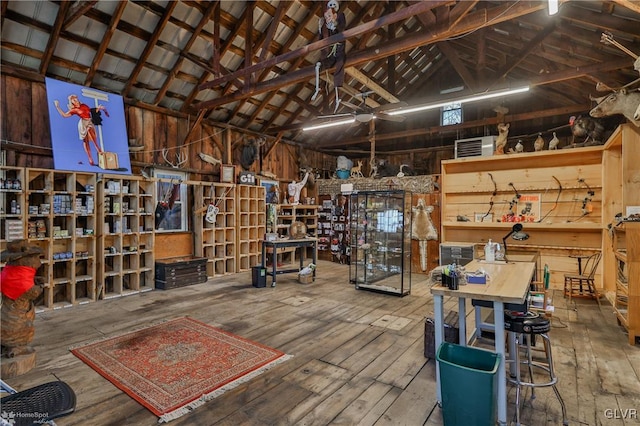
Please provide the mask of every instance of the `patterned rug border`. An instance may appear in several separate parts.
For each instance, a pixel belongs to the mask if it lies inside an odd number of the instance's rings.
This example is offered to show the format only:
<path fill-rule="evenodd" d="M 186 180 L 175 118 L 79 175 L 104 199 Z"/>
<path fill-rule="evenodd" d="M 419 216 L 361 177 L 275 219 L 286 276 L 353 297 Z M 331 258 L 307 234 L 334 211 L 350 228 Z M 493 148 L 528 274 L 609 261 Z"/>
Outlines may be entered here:
<path fill-rule="evenodd" d="M 226 331 L 203 322 L 187 316 L 175 317 L 177 318 L 159 320 L 154 322 L 127 330 L 113 335 L 105 336 L 70 346 L 69 349 L 76 357 L 101 376 L 105 378 L 117 388 L 124 392 L 146 408 L 151 409 L 147 405 L 144 400 L 131 394 L 126 387 L 118 385 L 109 379 L 110 375 L 104 371 L 92 361 L 88 359 L 82 354 L 78 352 L 80 349 L 105 342 L 112 339 L 116 339 L 145 330 L 177 321 L 186 320 L 191 321 L 200 325 L 212 328 L 221 333 L 232 337 L 267 349 L 276 351 L 283 354 L 252 371 L 188 402 L 174 410 L 158 415 L 159 418 L 158 423 L 166 423 L 176 419 L 189 413 L 205 403 L 218 397 L 226 392 L 235 388 L 242 384 L 247 382 L 282 363 L 294 357 L 281 351 Z"/>

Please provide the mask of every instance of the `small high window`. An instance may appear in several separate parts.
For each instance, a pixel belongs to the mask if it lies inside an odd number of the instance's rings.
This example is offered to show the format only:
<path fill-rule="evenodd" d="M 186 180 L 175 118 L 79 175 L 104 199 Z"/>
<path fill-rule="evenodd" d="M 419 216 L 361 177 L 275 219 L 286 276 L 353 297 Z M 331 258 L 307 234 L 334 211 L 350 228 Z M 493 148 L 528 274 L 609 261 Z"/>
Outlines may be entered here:
<path fill-rule="evenodd" d="M 441 126 L 461 124 L 463 122 L 462 105 L 460 102 L 455 102 L 441 108 Z"/>

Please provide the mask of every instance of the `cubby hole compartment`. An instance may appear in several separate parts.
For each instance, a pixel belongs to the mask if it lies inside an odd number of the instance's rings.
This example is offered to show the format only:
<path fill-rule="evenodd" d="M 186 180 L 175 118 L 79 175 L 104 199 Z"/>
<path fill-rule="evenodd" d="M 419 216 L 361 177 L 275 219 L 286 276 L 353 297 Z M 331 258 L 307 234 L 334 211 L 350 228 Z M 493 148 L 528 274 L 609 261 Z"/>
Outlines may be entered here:
<path fill-rule="evenodd" d="M 249 257 L 246 255 L 241 255 L 240 260 L 240 269 L 244 271 L 248 270 L 250 267 Z"/>
<path fill-rule="evenodd" d="M 139 288 L 141 292 L 151 291 L 155 288 L 154 277 L 154 273 L 153 268 L 149 270 L 143 270 L 139 275 Z"/>
<path fill-rule="evenodd" d="M 208 258 L 206 259 L 211 259 L 215 258 L 215 247 L 213 246 L 205 246 L 203 252 L 203 257 Z"/>
<path fill-rule="evenodd" d="M 256 254 L 251 254 L 249 257 L 249 267 L 251 267 L 256 266 L 261 264 L 261 256 Z"/>
<path fill-rule="evenodd" d="M 144 232 L 147 233 L 152 233 L 154 229 L 155 223 L 155 219 L 153 213 L 145 213 L 140 215 L 140 223 Z"/>
<path fill-rule="evenodd" d="M 210 259 L 208 259 L 206 264 L 206 268 L 207 276 L 210 277 L 214 277 L 215 275 L 215 262 L 217 261 Z"/>
<path fill-rule="evenodd" d="M 215 234 L 213 230 L 203 230 L 202 236 L 203 238 L 203 244 L 206 245 L 211 245 L 215 243 Z"/>
<path fill-rule="evenodd" d="M 232 198 L 227 198 L 224 203 L 225 209 L 224 207 L 225 212 L 234 212 L 235 210 L 235 200 Z"/>
<path fill-rule="evenodd" d="M 123 294 L 138 293 L 140 288 L 139 277 L 136 271 L 128 271 L 122 275 L 122 280 Z"/>
<path fill-rule="evenodd" d="M 53 274 L 53 284 L 56 285 L 71 282 L 72 276 L 72 269 L 73 259 L 67 259 L 63 260 L 55 260 L 52 268 Z"/>
<path fill-rule="evenodd" d="M 246 212 L 250 211 L 249 202 L 249 200 L 245 199 L 241 199 L 240 202 L 240 211 L 242 212 Z"/>
<path fill-rule="evenodd" d="M 252 187 L 245 185 L 240 185 L 238 186 L 239 192 L 239 197 L 242 198 L 246 198 L 250 196 L 250 188 Z"/>
<path fill-rule="evenodd" d="M 260 251 L 260 246 L 258 242 L 259 241 L 250 241 L 249 243 L 249 247 L 248 252 L 251 253 L 259 253 Z"/>
<path fill-rule="evenodd" d="M 229 242 L 235 241 L 236 239 L 236 235 L 234 226 L 230 228 L 227 228 L 225 231 L 225 237 L 224 241 Z"/>
<path fill-rule="evenodd" d="M 215 247 L 214 258 L 216 259 L 220 259 L 224 258 L 225 254 L 225 245 L 221 243 L 220 244 L 216 244 Z"/>
<path fill-rule="evenodd" d="M 250 230 L 247 228 L 241 228 L 240 231 L 240 239 L 245 241 L 249 239 L 250 237 Z"/>
<path fill-rule="evenodd" d="M 250 225 L 250 217 L 249 213 L 244 213 L 244 212 L 240 214 L 240 226 L 246 227 Z"/>
<path fill-rule="evenodd" d="M 215 260 L 214 263 L 214 275 L 216 276 L 225 274 L 225 261 L 223 260 Z"/>
<path fill-rule="evenodd" d="M 224 242 L 225 240 L 225 230 L 223 229 L 216 229 L 215 232 L 215 242 Z"/>
<path fill-rule="evenodd" d="M 54 290 L 52 286 L 44 286 L 42 295 L 34 301 L 36 312 L 37 313 L 43 312 L 48 309 L 52 307 L 52 303 Z"/>
<path fill-rule="evenodd" d="M 84 304 L 89 303 L 95 301 L 95 282 L 92 278 L 84 280 L 76 281 L 74 289 L 74 304 Z"/>
<path fill-rule="evenodd" d="M 145 233 L 137 235 L 137 239 L 138 251 L 141 253 L 152 253 L 154 248 L 154 237 L 153 233 Z"/>
<path fill-rule="evenodd" d="M 56 192 L 68 192 L 71 188 L 75 188 L 75 174 L 66 172 L 53 172 L 53 190 Z"/>
<path fill-rule="evenodd" d="M 236 224 L 236 217 L 234 213 L 227 213 L 224 215 L 225 219 L 225 227 L 230 228 L 235 228 Z"/>
<path fill-rule="evenodd" d="M 259 209 L 259 205 L 264 203 L 259 203 L 257 200 L 253 199 L 251 201 L 250 199 L 250 204 L 249 211 L 252 212 L 256 212 L 260 211 Z"/>
<path fill-rule="evenodd" d="M 56 309 L 72 306 L 72 283 L 65 283 L 63 284 L 58 284 L 53 287 L 53 308 Z"/>
<path fill-rule="evenodd" d="M 114 275 L 105 277 L 103 285 L 104 287 L 101 291 L 103 295 L 101 298 L 108 299 L 121 296 L 123 291 L 122 276 L 118 275 Z M 100 295 L 100 290 L 97 294 Z"/>
<path fill-rule="evenodd" d="M 77 214 L 75 218 L 74 234 L 76 238 L 86 236 L 90 236 L 92 237 L 97 233 L 95 228 L 96 222 L 94 215 L 87 215 Z"/>
<path fill-rule="evenodd" d="M 154 268 L 154 263 L 153 254 L 148 252 L 144 253 L 140 253 L 139 256 L 139 269 L 141 272 L 148 271 L 152 271 Z"/>
<path fill-rule="evenodd" d="M 248 241 L 244 241 L 240 243 L 240 251 L 241 255 L 244 255 L 249 253 L 249 243 Z"/>
<path fill-rule="evenodd" d="M 52 172 L 43 170 L 28 170 L 28 183 L 27 187 L 29 191 L 50 191 L 53 185 L 52 182 Z M 24 181 L 23 186 L 24 188 Z"/>
<path fill-rule="evenodd" d="M 256 240 L 259 239 L 261 234 L 259 232 L 258 228 L 253 227 L 248 229 L 248 234 L 249 232 L 248 239 L 252 240 Z M 264 232 L 261 233 L 264 234 Z"/>
<path fill-rule="evenodd" d="M 138 255 L 137 253 L 124 253 L 122 256 L 122 273 L 127 274 L 131 274 L 136 273 L 139 268 Z"/>
<path fill-rule="evenodd" d="M 236 271 L 236 261 L 235 257 L 231 258 L 226 259 L 225 264 L 225 273 L 229 274 L 231 273 L 235 273 Z"/>
<path fill-rule="evenodd" d="M 220 212 L 216 215 L 215 220 L 215 225 L 212 227 L 218 228 L 222 228 L 224 227 L 226 222 L 225 219 L 225 214 L 222 212 Z M 213 225 L 209 223 L 209 222 L 205 221 L 205 226 L 206 228 L 208 224 L 210 228 Z"/>
<path fill-rule="evenodd" d="M 95 189 L 96 175 L 92 174 L 76 173 L 75 178 L 75 191 L 80 194 L 84 194 L 87 195 L 91 194 L 95 194 Z"/>
<path fill-rule="evenodd" d="M 105 277 L 108 276 L 114 276 L 119 275 L 122 268 L 122 261 L 121 259 L 122 255 L 118 253 L 105 253 L 103 259 L 103 268 Z"/>
<path fill-rule="evenodd" d="M 74 265 L 75 271 L 74 275 L 76 282 L 81 281 L 93 279 L 95 275 L 94 261 L 93 258 L 89 258 L 79 259 L 76 258 L 75 267 Z"/>

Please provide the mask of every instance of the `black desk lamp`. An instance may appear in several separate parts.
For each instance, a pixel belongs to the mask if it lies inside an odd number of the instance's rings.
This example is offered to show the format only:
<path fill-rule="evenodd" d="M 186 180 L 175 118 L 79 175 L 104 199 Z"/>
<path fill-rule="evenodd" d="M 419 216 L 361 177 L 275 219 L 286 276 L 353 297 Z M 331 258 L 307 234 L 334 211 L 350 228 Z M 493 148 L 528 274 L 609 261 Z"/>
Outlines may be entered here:
<path fill-rule="evenodd" d="M 504 258 L 505 262 L 509 261 L 508 260 L 507 255 L 507 244 L 506 242 L 509 237 L 512 237 L 514 240 L 521 241 L 528 239 L 529 235 L 523 231 L 523 226 L 520 222 L 513 225 L 511 231 L 501 240 L 503 241 L 504 253 L 505 253 Z"/>

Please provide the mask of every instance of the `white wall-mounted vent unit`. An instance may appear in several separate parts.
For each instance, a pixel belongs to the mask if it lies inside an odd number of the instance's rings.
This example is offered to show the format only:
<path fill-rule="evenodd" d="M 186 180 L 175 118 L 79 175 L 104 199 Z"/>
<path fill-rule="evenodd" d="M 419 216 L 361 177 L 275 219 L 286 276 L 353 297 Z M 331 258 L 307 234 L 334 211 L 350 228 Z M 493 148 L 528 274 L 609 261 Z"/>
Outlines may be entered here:
<path fill-rule="evenodd" d="M 478 156 L 492 156 L 495 150 L 495 143 L 497 136 L 486 136 L 482 137 L 455 140 L 455 158 L 471 157 Z"/>

